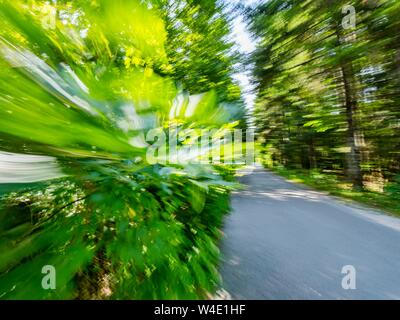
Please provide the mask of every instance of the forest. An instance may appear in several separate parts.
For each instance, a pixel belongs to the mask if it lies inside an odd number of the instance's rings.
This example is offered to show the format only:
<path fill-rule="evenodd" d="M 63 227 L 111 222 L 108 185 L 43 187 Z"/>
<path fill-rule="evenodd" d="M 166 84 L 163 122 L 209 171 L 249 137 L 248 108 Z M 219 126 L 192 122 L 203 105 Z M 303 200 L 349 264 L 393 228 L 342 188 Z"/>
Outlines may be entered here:
<path fill-rule="evenodd" d="M 236 159 L 236 153 L 253 151 L 253 135 L 248 133 L 255 131 L 256 160 L 266 168 L 291 180 L 400 215 L 400 2 L 396 0 L 311 0 L 228 1 L 216 0 L 14 0 L 0 1 L 0 299 L 212 299 L 220 285 L 220 244 L 224 220 L 231 210 L 231 193 L 245 187 L 237 181 L 237 171 L 250 164 Z M 242 17 L 255 48 L 250 54 L 241 51 L 232 35 L 236 17 Z M 239 73 L 250 74 L 252 87 L 249 91 L 234 77 Z M 248 91 L 255 96 L 254 107 L 247 104 Z M 149 159 L 149 151 L 159 160 Z M 56 271 L 56 282 L 49 276 Z"/>
<path fill-rule="evenodd" d="M 389 209 L 394 213 L 399 213 L 399 128 L 400 44 L 398 30 L 399 26 L 400 8 L 398 1 L 364 1 L 353 1 L 352 7 L 343 1 L 269 1 L 249 14 L 250 28 L 259 41 L 256 50 L 251 58 L 254 65 L 254 80 L 256 84 L 257 100 L 254 112 L 260 140 L 264 148 L 266 166 L 275 167 L 283 174 L 338 194 L 361 200 Z"/>

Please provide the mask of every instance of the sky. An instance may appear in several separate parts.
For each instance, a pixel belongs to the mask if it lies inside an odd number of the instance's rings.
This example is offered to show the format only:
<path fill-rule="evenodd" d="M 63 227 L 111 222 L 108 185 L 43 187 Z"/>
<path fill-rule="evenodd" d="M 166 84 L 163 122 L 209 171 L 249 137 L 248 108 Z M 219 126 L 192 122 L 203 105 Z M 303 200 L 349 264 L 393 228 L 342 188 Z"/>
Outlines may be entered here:
<path fill-rule="evenodd" d="M 237 17 L 233 22 L 233 33 L 234 39 L 238 46 L 238 48 L 242 53 L 249 54 L 255 49 L 255 45 L 254 41 L 250 37 L 250 35 L 242 18 L 243 17 Z M 239 72 L 234 75 L 234 77 L 239 83 L 245 98 L 246 106 L 247 110 L 252 110 L 254 104 L 255 96 L 252 90 L 253 88 L 250 82 L 251 76 L 246 72 Z"/>
<path fill-rule="evenodd" d="M 233 19 L 232 24 L 232 29 L 233 39 L 237 45 L 237 49 L 242 53 L 246 54 L 250 54 L 256 47 L 256 43 L 251 37 L 249 32 L 246 26 L 246 24 L 242 15 L 239 15 Z M 252 91 L 253 87 L 250 82 L 251 76 L 248 72 L 239 72 L 234 75 L 234 78 L 238 81 L 243 93 L 246 103 L 246 107 L 250 112 L 253 108 L 255 99 L 255 95 Z M 248 6 L 252 6 L 261 0 L 230 0 L 229 3 L 232 4 L 240 4 Z"/>

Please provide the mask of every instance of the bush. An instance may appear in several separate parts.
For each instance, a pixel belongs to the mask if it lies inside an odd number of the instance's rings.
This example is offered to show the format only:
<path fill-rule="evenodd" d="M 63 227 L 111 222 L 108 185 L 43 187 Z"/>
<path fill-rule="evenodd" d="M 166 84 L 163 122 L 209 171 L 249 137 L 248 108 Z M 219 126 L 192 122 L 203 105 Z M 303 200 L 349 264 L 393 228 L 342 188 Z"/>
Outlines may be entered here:
<path fill-rule="evenodd" d="M 388 184 L 384 189 L 385 192 L 391 197 L 395 200 L 398 201 L 399 198 L 400 200 L 400 175 L 396 175 L 393 180 L 393 182 L 388 183 Z M 400 208 L 400 204 L 398 207 Z"/>
<path fill-rule="evenodd" d="M 2 194 L 0 215 L 0 299 L 104 299 L 150 299 L 203 298 L 214 289 L 219 280 L 217 271 L 218 251 L 216 244 L 223 215 L 228 211 L 229 171 L 208 165 L 181 164 L 177 161 L 162 165 L 148 161 L 146 155 L 150 148 L 144 138 L 153 129 L 184 131 L 188 129 L 217 129 L 217 134 L 223 135 L 225 126 L 230 129 L 235 124 L 227 124 L 229 116 L 212 91 L 192 98 L 165 75 L 173 69 L 169 64 L 165 50 L 166 31 L 157 10 L 140 1 L 62 1 L 52 2 L 0 1 L 0 99 L 0 171 L 5 163 L 13 168 L 4 177 L 0 175 L 1 183 L 16 182 L 26 189 Z M 50 28 L 42 25 L 44 7 L 56 6 L 63 19 Z M 56 290 L 43 290 L 42 283 L 44 266 L 54 266 L 56 273 Z M 0 189 L 4 193 L 6 183 Z M 180 149 L 185 141 L 180 141 Z"/>
<path fill-rule="evenodd" d="M 2 298 L 40 299 L 45 298 L 68 298 L 167 299 L 204 298 L 208 292 L 212 292 L 219 280 L 216 268 L 218 261 L 218 250 L 216 244 L 223 215 L 229 210 L 227 188 L 218 186 L 218 174 L 214 174 L 215 180 L 204 180 L 205 172 L 199 171 L 197 177 L 170 173 L 162 166 L 152 166 L 125 176 L 126 172 L 104 177 L 95 182 L 89 180 L 79 181 L 63 180 L 55 181 L 47 186 L 5 196 L 0 219 L 9 223 L 1 225 L 1 246 L 0 285 Z M 44 265 L 53 265 L 57 273 L 57 290 L 43 290 L 40 284 L 43 276 L 41 270 Z M 208 185 L 208 190 L 195 181 Z M 14 221 L 9 220 L 10 213 L 14 215 Z"/>

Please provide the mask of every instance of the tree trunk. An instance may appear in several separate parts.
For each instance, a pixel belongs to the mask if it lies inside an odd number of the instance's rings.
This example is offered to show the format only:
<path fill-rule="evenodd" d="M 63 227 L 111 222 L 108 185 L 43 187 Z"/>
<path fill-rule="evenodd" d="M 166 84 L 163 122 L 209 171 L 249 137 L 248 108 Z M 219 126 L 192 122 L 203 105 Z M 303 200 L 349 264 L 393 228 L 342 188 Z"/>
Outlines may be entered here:
<path fill-rule="evenodd" d="M 314 143 L 314 139 L 312 138 L 310 139 L 309 148 L 309 163 L 310 169 L 316 169 L 317 167 L 316 156 Z"/>
<path fill-rule="evenodd" d="M 358 142 L 359 132 L 357 121 L 357 108 L 358 104 L 357 97 L 357 90 L 354 72 L 352 64 L 346 57 L 342 57 L 339 64 L 342 78 L 342 80 L 344 107 L 346 112 L 347 128 L 347 145 L 350 150 L 346 157 L 347 175 L 348 179 L 352 182 L 353 189 L 363 189 L 363 179 L 361 167 L 361 153 L 360 146 Z M 343 37 L 341 35 L 340 26 L 337 26 L 337 34 L 339 46 L 340 46 Z"/>
<path fill-rule="evenodd" d="M 361 155 L 360 150 L 357 139 L 358 133 L 358 128 L 356 119 L 357 101 L 355 97 L 354 87 L 352 86 L 350 78 L 353 76 L 351 71 L 351 67 L 347 65 L 342 65 L 341 68 L 343 79 L 344 91 L 345 99 L 345 103 L 347 126 L 347 145 L 351 151 L 347 155 L 347 174 L 355 189 L 363 189 L 363 181 L 361 169 Z"/>

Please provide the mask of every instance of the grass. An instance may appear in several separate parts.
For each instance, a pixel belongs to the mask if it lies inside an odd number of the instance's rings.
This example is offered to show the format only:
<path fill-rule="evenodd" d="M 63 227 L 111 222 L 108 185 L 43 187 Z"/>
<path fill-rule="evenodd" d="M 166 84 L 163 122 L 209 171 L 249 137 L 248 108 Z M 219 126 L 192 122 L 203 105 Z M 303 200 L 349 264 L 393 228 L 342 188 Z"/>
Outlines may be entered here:
<path fill-rule="evenodd" d="M 352 190 L 349 184 L 340 180 L 335 174 L 312 170 L 290 169 L 282 167 L 274 167 L 269 169 L 291 181 L 309 186 L 317 190 L 325 191 L 331 195 L 355 201 L 383 211 L 388 214 L 400 217 L 400 202 L 398 196 L 385 192 L 377 192 L 369 190 L 357 191 Z"/>

